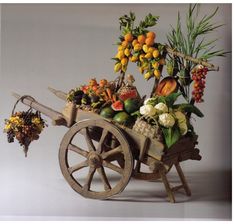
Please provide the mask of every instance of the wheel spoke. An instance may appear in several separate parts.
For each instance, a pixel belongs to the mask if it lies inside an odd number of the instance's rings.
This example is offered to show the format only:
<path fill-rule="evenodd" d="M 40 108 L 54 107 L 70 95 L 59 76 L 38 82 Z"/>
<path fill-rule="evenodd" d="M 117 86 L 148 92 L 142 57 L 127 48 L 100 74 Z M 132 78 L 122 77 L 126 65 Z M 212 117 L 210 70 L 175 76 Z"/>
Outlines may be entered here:
<path fill-rule="evenodd" d="M 85 129 L 85 137 L 87 144 L 87 145 L 89 149 L 89 151 L 96 151 L 95 148 L 94 144 L 93 143 L 89 134 L 89 131 L 87 127 Z"/>
<path fill-rule="evenodd" d="M 70 150 L 79 154 L 87 158 L 88 154 L 89 153 L 84 150 L 72 144 L 69 144 L 68 149 L 69 150 Z"/>
<path fill-rule="evenodd" d="M 106 191 L 111 189 L 111 186 L 110 185 L 107 177 L 103 167 L 99 167 L 101 168 L 97 168 L 97 170 L 101 178 L 104 185 L 104 188 Z"/>
<path fill-rule="evenodd" d="M 121 153 L 122 152 L 122 148 L 120 144 L 119 146 L 106 152 L 102 153 L 102 158 L 105 159 L 110 156 L 112 156 L 118 153 Z"/>
<path fill-rule="evenodd" d="M 85 184 L 83 187 L 84 190 L 86 191 L 90 190 L 90 186 L 96 169 L 97 168 L 91 167 L 89 168 L 89 172 L 86 179 Z"/>
<path fill-rule="evenodd" d="M 68 170 L 70 174 L 74 173 L 74 172 L 79 170 L 83 168 L 88 166 L 88 161 L 86 160 L 78 164 L 68 168 Z"/>
<path fill-rule="evenodd" d="M 101 138 L 100 138 L 98 147 L 97 148 L 97 152 L 101 153 L 102 151 L 102 145 L 108 133 L 108 130 L 107 129 L 103 129 Z"/>
<path fill-rule="evenodd" d="M 123 174 L 123 170 L 119 167 L 109 162 L 104 160 L 103 162 L 103 166 L 107 167 L 108 168 L 121 174 L 122 175 Z"/>

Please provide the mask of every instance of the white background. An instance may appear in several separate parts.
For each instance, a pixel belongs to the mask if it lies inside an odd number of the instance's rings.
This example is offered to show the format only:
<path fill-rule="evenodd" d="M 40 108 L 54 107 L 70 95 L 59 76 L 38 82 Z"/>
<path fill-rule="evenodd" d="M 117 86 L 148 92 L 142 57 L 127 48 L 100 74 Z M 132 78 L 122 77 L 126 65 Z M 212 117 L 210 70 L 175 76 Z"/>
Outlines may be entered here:
<path fill-rule="evenodd" d="M 177 199 L 181 202 L 188 201 L 174 205 L 165 202 L 165 193 L 162 184 L 143 182 L 132 180 L 120 197 L 116 197 L 113 201 L 96 201 L 83 198 L 71 189 L 63 178 L 59 168 L 57 155 L 60 141 L 67 130 L 66 128 L 49 126 L 42 134 L 40 140 L 31 144 L 29 158 L 25 159 L 22 152 L 17 144 L 8 144 L 4 134 L 0 133 L 0 147 L 1 151 L 0 164 L 0 196 L 1 200 L 0 209 L 0 216 L 11 219 L 19 219 L 23 216 L 29 216 L 40 219 L 60 218 L 69 219 L 95 219 L 107 217 L 114 219 L 143 218 L 189 218 L 227 219 L 231 218 L 230 198 L 231 140 L 231 54 L 224 58 L 214 58 L 213 63 L 221 67 L 219 72 L 210 72 L 207 78 L 207 85 L 205 95 L 205 103 L 198 105 L 206 117 L 202 118 L 196 118 L 194 125 L 199 137 L 199 147 L 202 157 L 201 161 L 187 161 L 182 165 L 192 190 L 193 196 L 189 199 L 180 194 Z M 153 29 L 157 35 L 157 41 L 163 43 L 167 42 L 166 35 L 170 30 L 170 24 L 175 25 L 178 9 L 183 15 L 187 10 L 188 5 L 182 4 L 128 4 L 104 5 L 100 4 L 80 5 L 53 4 L 25 5 L 2 5 L 1 10 L 1 78 L 0 87 L 1 91 L 0 100 L 1 104 L 0 127 L 4 127 L 4 119 L 9 117 L 15 100 L 11 95 L 12 90 L 21 94 L 30 94 L 40 102 L 59 110 L 63 107 L 63 103 L 47 91 L 48 86 L 67 91 L 86 82 L 92 77 L 112 79 L 117 78 L 113 71 L 113 62 L 110 58 L 114 56 L 116 52 L 115 43 L 119 34 L 118 18 L 131 10 L 135 12 L 138 18 L 142 18 L 149 12 L 160 16 L 159 24 Z M 219 5 L 219 12 L 215 17 L 214 22 L 225 24 L 222 28 L 210 35 L 208 39 L 219 38 L 217 48 L 231 51 L 231 4 Z M 129 72 L 135 75 L 137 86 L 141 94 L 149 94 L 151 83 L 143 81 L 135 66 L 131 65 Z M 202 15 L 211 12 L 217 5 L 206 4 L 201 7 Z M 18 109 L 27 109 L 21 105 Z M 172 175 L 173 181 L 176 175 Z"/>

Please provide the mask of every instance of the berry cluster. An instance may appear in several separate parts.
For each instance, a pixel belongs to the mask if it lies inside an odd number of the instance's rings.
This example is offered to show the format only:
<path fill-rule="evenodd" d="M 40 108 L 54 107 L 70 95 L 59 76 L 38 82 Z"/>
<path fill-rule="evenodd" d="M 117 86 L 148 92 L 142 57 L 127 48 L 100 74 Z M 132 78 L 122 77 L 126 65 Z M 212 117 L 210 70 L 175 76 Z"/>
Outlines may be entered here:
<path fill-rule="evenodd" d="M 193 84 L 194 90 L 192 92 L 193 98 L 197 104 L 198 103 L 205 101 L 202 98 L 204 92 L 205 86 L 206 81 L 205 81 L 208 70 L 209 69 L 201 65 L 199 65 L 194 68 L 191 73 L 192 73 L 192 79 L 194 82 L 194 86 Z"/>

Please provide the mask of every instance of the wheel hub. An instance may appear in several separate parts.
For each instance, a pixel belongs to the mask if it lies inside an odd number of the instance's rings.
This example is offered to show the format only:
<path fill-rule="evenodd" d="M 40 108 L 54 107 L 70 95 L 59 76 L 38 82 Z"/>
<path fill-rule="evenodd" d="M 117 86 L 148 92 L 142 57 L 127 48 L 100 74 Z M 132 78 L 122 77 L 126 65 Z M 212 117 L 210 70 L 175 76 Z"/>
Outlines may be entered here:
<path fill-rule="evenodd" d="M 95 152 L 91 152 L 88 156 L 88 163 L 90 167 L 98 168 L 102 166 L 102 160 L 101 156 L 97 153 Z"/>

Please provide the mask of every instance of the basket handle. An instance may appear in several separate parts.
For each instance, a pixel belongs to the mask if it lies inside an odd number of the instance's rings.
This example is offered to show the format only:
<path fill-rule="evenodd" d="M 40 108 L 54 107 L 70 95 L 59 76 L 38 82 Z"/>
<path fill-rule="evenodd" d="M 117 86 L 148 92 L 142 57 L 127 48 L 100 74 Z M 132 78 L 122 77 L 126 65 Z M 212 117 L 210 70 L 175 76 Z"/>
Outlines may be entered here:
<path fill-rule="evenodd" d="M 154 122 L 156 127 L 157 125 L 158 127 L 158 122 L 157 121 L 154 117 L 146 115 L 144 115 L 140 117 L 139 120 L 143 120 L 144 118 L 147 119 L 152 119 Z"/>
<path fill-rule="evenodd" d="M 31 102 L 35 101 L 33 102 L 37 101 L 32 97 L 28 95 L 24 95 L 22 96 L 18 99 L 14 105 L 12 112 L 12 117 L 14 115 L 15 111 L 15 109 L 17 105 L 21 100 L 22 103 L 25 98 L 29 98 L 33 101 Z M 31 104 L 29 107 L 30 107 L 28 111 L 32 110 Z"/>

